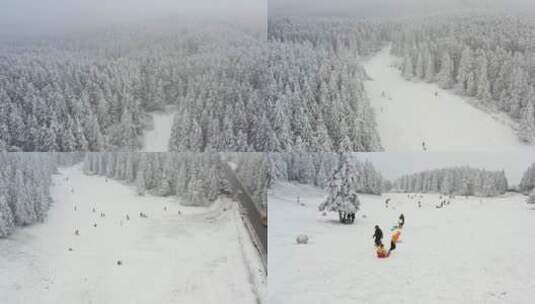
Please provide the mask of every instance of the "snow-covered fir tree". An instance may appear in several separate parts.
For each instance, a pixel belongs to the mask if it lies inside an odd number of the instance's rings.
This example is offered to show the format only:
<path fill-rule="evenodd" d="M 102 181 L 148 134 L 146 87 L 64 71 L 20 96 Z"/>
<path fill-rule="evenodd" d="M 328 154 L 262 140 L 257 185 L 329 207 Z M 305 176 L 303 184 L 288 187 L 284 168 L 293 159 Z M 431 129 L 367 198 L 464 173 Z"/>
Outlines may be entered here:
<path fill-rule="evenodd" d="M 355 186 L 354 180 L 358 174 L 354 169 L 354 167 L 348 155 L 340 154 L 340 165 L 333 173 L 327 182 L 328 186 L 328 196 L 318 207 L 320 211 L 338 212 L 340 215 L 340 220 L 344 222 L 346 214 L 353 214 L 357 213 L 360 207 L 360 203 Z"/>

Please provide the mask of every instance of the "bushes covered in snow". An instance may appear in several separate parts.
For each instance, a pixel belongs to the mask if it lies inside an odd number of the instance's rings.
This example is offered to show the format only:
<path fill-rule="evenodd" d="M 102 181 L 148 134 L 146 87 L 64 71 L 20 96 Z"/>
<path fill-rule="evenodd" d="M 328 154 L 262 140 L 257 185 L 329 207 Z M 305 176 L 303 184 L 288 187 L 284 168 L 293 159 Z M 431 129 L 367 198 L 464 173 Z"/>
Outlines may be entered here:
<path fill-rule="evenodd" d="M 446 194 L 471 195 L 487 197 L 496 196 L 505 193 L 508 188 L 507 180 L 504 171 L 489 171 L 481 169 L 476 169 L 468 167 L 459 167 L 455 168 L 450 168 L 430 170 L 403 176 L 395 181 L 392 189 L 396 191 L 413 192 L 434 192 Z"/>
<path fill-rule="evenodd" d="M 12 233 L 17 226 L 23 226 L 38 222 L 43 221 L 52 202 L 49 190 L 52 181 L 51 176 L 56 170 L 56 163 L 52 154 L 28 153 L 0 153 L 0 188 L 0 237 L 5 237 Z"/>

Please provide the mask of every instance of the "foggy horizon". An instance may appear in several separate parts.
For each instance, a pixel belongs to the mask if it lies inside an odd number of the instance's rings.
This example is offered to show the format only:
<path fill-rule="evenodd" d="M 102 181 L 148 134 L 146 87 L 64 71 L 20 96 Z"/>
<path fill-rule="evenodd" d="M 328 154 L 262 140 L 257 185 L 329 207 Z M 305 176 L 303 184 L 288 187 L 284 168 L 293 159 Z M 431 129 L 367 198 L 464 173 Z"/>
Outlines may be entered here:
<path fill-rule="evenodd" d="M 376 168 L 386 178 L 390 180 L 394 180 L 404 175 L 421 172 L 426 170 L 439 169 L 451 167 L 462 167 L 467 166 L 478 169 L 482 169 L 496 171 L 504 170 L 510 186 L 513 185 L 518 185 L 524 173 L 531 164 L 535 163 L 535 156 L 528 152 L 454 152 L 450 153 L 446 152 L 422 153 L 401 153 L 393 152 L 385 153 L 378 152 L 374 153 L 356 153 L 358 159 L 371 161 Z"/>
<path fill-rule="evenodd" d="M 422 15 L 428 15 L 458 12 L 466 11 L 466 12 L 483 10 L 488 11 L 503 12 L 535 15 L 535 2 L 528 0 L 437 0 L 430 1 L 424 0 L 334 0 L 330 1 L 314 0 L 270 0 L 268 4 L 268 16 L 346 16 L 378 18 L 385 17 L 404 17 Z"/>
<path fill-rule="evenodd" d="M 0 5 L 0 36 L 7 37 L 26 37 L 68 34 L 77 31 L 104 27 L 110 25 L 136 24 L 149 22 L 155 20 L 178 16 L 185 16 L 189 18 L 203 18 L 215 20 L 230 20 L 238 24 L 245 24 L 257 27 L 264 27 L 267 21 L 266 6 L 266 0 L 174 0 L 156 0 L 149 3 L 142 0 L 109 0 L 96 3 L 90 0 L 80 0 L 75 2 L 67 0 L 46 0 L 42 1 L 28 0 L 4 0 Z"/>

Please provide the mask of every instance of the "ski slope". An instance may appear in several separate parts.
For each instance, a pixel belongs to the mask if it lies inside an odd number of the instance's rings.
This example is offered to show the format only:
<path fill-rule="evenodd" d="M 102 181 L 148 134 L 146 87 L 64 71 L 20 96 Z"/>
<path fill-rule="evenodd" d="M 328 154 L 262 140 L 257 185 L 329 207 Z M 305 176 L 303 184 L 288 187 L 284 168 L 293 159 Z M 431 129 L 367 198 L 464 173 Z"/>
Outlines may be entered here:
<path fill-rule="evenodd" d="M 143 145 L 143 152 L 168 152 L 168 145 L 171 134 L 174 116 L 176 111 L 175 107 L 171 106 L 167 106 L 165 111 L 160 111 L 151 113 L 152 117 L 153 125 L 151 129 L 144 132 Z"/>
<path fill-rule="evenodd" d="M 474 107 L 465 101 L 462 97 L 451 92 L 441 89 L 435 84 L 405 80 L 401 75 L 400 70 L 395 67 L 399 60 L 390 54 L 390 46 L 387 46 L 373 57 L 363 63 L 365 69 L 371 80 L 365 81 L 365 85 L 372 107 L 375 109 L 378 129 L 385 151 L 423 151 L 423 141 L 428 151 L 474 151 L 530 149 L 535 151 L 535 146 L 528 146 L 520 143 L 513 129 L 505 123 L 509 120 L 503 115 L 499 117 L 493 117 L 489 114 Z"/>
<path fill-rule="evenodd" d="M 417 200 L 408 199 L 406 194 L 388 194 L 381 196 L 360 195 L 361 209 L 354 225 L 343 225 L 338 222 L 338 215 L 333 212 L 324 217 L 316 208 L 327 195 L 326 191 L 304 185 L 286 184 L 277 184 L 269 195 L 269 217 L 270 221 L 269 242 L 270 249 L 269 264 L 270 271 L 268 304 L 315 304 L 334 303 L 339 304 L 370 303 L 378 304 L 449 303 L 532 303 L 535 294 L 535 208 L 528 207 L 522 195 L 507 194 L 501 197 L 484 199 L 459 197 L 451 200 L 451 204 L 441 209 L 433 207 L 439 200 L 438 195 L 424 195 L 422 209 L 417 208 Z M 389 244 L 391 228 L 401 213 L 405 214 L 406 222 L 401 237 L 401 241 L 388 259 L 376 259 L 372 235 L 376 224 L 380 226 L 385 234 L 384 243 Z M 307 245 L 296 245 L 296 235 L 305 233 L 311 238 Z M 385 208 L 384 201 L 388 196 L 392 199 L 389 210 Z M 296 204 L 297 195 L 306 206 Z"/>
<path fill-rule="evenodd" d="M 20 229 L 8 239 L 0 239 L 0 303 L 185 303 L 260 303 L 265 294 L 263 267 L 242 223 L 235 202 L 223 198 L 209 208 L 183 207 L 174 199 L 149 196 L 137 196 L 133 188 L 116 181 L 94 176 L 84 176 L 79 167 L 62 170 L 62 175 L 56 176 L 52 194 L 55 201 L 45 222 Z M 147 214 L 149 218 L 140 218 L 139 212 Z M 122 265 L 117 264 L 118 259 L 122 261 Z M 79 236 L 74 233 L 78 228 Z M 128 213 L 130 220 L 125 220 Z"/>

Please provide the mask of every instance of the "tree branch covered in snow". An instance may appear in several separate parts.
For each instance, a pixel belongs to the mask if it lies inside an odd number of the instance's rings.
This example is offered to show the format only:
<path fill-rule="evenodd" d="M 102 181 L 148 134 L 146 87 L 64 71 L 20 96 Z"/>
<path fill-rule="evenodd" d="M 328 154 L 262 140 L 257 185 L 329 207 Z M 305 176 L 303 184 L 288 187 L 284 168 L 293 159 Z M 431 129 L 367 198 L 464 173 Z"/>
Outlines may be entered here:
<path fill-rule="evenodd" d="M 535 76 L 535 23 L 531 20 L 506 16 L 480 15 L 460 15 L 428 18 L 400 22 L 393 36 L 393 52 L 403 58 L 402 73 L 405 78 L 435 82 L 445 89 L 453 89 L 463 95 L 476 98 L 482 107 L 507 113 L 511 118 L 519 123 L 518 136 L 522 141 L 530 143 L 535 141 L 535 84 L 533 80 Z"/>
<path fill-rule="evenodd" d="M 452 194 L 459 195 L 470 195 L 486 197 L 496 196 L 504 193 L 508 190 L 508 185 L 504 171 L 491 171 L 480 169 L 476 169 L 469 167 L 458 167 L 454 168 L 450 168 L 429 170 L 403 176 L 393 182 L 393 191 L 411 192 L 412 193 L 417 192 L 426 193 L 431 192 L 440 193 L 448 195 Z"/>
<path fill-rule="evenodd" d="M 268 157 L 271 169 L 271 184 L 278 181 L 284 182 L 293 181 L 304 184 L 310 184 L 324 188 L 328 186 L 329 180 L 332 175 L 340 166 L 340 158 L 339 154 L 333 153 L 269 153 Z M 383 190 L 385 181 L 383 179 L 381 174 L 375 168 L 371 162 L 367 161 L 363 162 L 350 155 L 345 155 L 351 163 L 355 174 L 352 178 L 356 191 L 360 193 L 380 194 Z"/>

